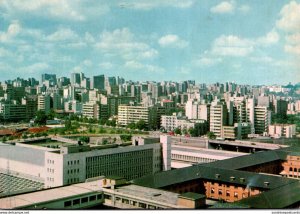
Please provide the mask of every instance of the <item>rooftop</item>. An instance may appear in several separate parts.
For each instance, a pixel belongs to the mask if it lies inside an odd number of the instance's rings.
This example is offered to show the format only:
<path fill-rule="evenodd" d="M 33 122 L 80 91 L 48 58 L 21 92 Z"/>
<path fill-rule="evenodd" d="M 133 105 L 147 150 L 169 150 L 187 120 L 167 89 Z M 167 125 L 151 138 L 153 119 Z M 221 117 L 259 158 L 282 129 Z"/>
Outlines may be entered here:
<path fill-rule="evenodd" d="M 179 194 L 167 191 L 156 189 L 149 188 L 141 186 L 133 185 L 134 184 L 130 185 L 122 186 L 114 190 L 106 189 L 105 191 L 113 192 L 117 191 L 116 195 L 117 194 L 127 195 L 134 198 L 135 197 L 139 200 L 144 200 L 151 201 L 155 203 L 164 204 L 167 206 L 171 204 L 173 205 L 177 205 L 177 201 Z"/>
<path fill-rule="evenodd" d="M 292 183 L 291 184 L 280 187 L 270 191 L 264 192 L 256 196 L 244 199 L 238 202 L 237 205 L 247 206 L 252 208 L 263 209 L 261 208 L 268 209 L 285 208 L 290 206 L 300 201 L 300 181 L 296 181 Z"/>
<path fill-rule="evenodd" d="M 0 198 L 6 196 L 15 194 L 19 193 L 32 191 L 42 189 L 44 185 L 43 183 L 24 178 L 19 177 L 6 174 L 2 173 L 0 173 Z"/>
<path fill-rule="evenodd" d="M 59 195 L 59 198 L 66 198 L 76 196 L 82 194 L 100 191 L 99 180 L 91 182 L 76 184 L 68 186 L 50 189 L 35 192 L 31 193 L 23 194 L 18 195 L 7 198 L 0 199 L 0 209 L 11 209 L 21 207 L 25 207 L 33 204 L 37 204 L 53 200 L 57 200 Z"/>

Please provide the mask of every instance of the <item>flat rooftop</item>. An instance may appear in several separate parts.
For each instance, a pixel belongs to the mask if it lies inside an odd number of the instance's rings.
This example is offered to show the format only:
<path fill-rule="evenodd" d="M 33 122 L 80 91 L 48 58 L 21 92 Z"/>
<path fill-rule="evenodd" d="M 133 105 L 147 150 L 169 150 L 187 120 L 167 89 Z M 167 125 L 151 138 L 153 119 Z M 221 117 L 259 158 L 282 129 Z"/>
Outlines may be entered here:
<path fill-rule="evenodd" d="M 229 158 L 236 157 L 244 155 L 249 155 L 249 153 L 235 152 L 222 150 L 208 149 L 201 148 L 197 147 L 190 146 L 186 146 L 182 144 L 178 145 L 177 143 L 177 145 L 173 145 L 171 146 L 172 150 L 171 151 L 172 153 L 176 151 L 183 152 L 183 153 L 192 154 L 198 156 L 209 156 L 207 157 L 213 156 L 223 158 Z"/>
<path fill-rule="evenodd" d="M 0 198 L 6 196 L 23 192 L 27 192 L 37 190 L 43 189 L 44 185 L 43 183 L 24 178 L 19 177 L 6 174 L 2 173 L 0 173 Z M 1 205 L 1 201 L 0 203 Z"/>
<path fill-rule="evenodd" d="M 139 201 L 144 201 L 156 203 L 161 204 L 167 206 L 173 205 L 174 206 L 178 206 L 178 208 L 180 208 L 177 204 L 177 200 L 179 195 L 180 194 L 167 191 L 156 189 L 130 184 L 132 185 L 121 186 L 114 190 L 109 189 L 105 189 L 104 192 L 107 192 L 114 193 L 117 195 L 127 196 L 131 198 L 135 198 Z"/>
<path fill-rule="evenodd" d="M 59 199 L 73 197 L 82 194 L 88 193 L 97 192 L 101 191 L 100 184 L 99 180 L 95 181 L 94 181 L 86 183 L 81 183 L 68 186 L 55 188 L 51 189 L 24 194 L 22 194 L 6 198 L 4 198 L 0 199 L 0 209 L 12 209 L 24 207 L 29 206 L 33 204 L 37 204 L 42 203 L 49 201 L 53 201 Z"/>

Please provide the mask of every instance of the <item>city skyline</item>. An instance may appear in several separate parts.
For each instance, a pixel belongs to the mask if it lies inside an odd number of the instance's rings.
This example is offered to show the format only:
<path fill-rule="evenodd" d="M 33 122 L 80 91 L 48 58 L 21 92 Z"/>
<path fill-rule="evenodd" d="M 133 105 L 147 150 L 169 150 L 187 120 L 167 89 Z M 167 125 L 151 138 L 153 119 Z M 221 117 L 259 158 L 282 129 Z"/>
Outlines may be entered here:
<path fill-rule="evenodd" d="M 0 81 L 9 79 L 34 77 L 39 79 L 42 73 L 52 73 L 58 76 L 65 76 L 70 77 L 71 72 L 82 72 L 90 77 L 102 74 L 109 76 L 121 76 L 127 80 L 140 81 L 152 80 L 157 81 L 170 80 L 177 81 L 194 79 L 199 83 L 205 82 L 209 83 L 233 81 L 241 84 L 262 85 L 295 83 L 300 82 L 299 70 L 300 48 L 300 1 L 294 1 L 232 1 L 210 1 L 206 0 L 198 1 L 191 0 L 181 1 L 176 0 L 154 1 L 129 0 L 125 1 L 55 1 L 40 1 L 30 0 L 25 4 L 18 0 L 14 1 L 2 0 L 0 4 L 0 41 L 0 70 L 1 74 Z"/>

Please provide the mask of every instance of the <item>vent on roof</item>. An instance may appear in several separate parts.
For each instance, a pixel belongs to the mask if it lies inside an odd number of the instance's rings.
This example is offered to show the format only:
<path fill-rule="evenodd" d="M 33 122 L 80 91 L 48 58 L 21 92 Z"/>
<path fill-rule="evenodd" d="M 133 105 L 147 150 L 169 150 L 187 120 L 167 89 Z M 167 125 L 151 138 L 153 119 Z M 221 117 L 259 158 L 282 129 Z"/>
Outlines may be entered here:
<path fill-rule="evenodd" d="M 268 182 L 264 182 L 265 187 L 266 186 L 269 186 L 270 183 Z"/>
<path fill-rule="evenodd" d="M 245 182 L 245 178 L 240 178 L 240 182 L 243 183 Z"/>
<path fill-rule="evenodd" d="M 218 178 L 216 179 L 220 178 L 220 174 L 215 174 L 215 178 Z"/>
<path fill-rule="evenodd" d="M 234 175 L 233 177 L 232 175 L 230 178 L 231 181 L 234 181 L 235 179 Z"/>

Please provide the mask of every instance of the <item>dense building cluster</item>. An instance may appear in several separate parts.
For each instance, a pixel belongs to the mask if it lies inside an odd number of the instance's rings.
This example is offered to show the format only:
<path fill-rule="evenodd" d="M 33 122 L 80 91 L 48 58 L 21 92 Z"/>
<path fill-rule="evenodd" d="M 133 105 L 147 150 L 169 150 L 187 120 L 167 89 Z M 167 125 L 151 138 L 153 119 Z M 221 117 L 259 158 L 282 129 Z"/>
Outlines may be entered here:
<path fill-rule="evenodd" d="M 176 134 L 180 134 L 196 136 L 204 135 L 210 132 L 216 137 L 227 139 L 243 139 L 250 136 L 265 135 L 269 134 L 274 137 L 293 137 L 295 133 L 295 125 L 280 124 L 280 127 L 291 127 L 282 129 L 270 127 L 272 114 L 279 118 L 286 118 L 287 114 L 296 114 L 300 112 L 300 100 L 292 94 L 297 94 L 290 85 L 286 86 L 261 86 L 239 85 L 232 82 L 209 84 L 197 84 L 192 80 L 177 82 L 170 81 L 154 82 L 149 81 L 141 82 L 125 81 L 124 78 L 99 75 L 90 78 L 81 73 L 72 73 L 70 78 L 66 77 L 58 77 L 54 74 L 43 74 L 40 82 L 33 78 L 26 80 L 18 78 L 14 80 L 6 81 L 0 85 L 0 118 L 5 121 L 28 121 L 34 118 L 39 110 L 48 113 L 53 110 L 58 114 L 74 114 L 99 121 L 116 120 L 118 126 L 128 126 L 144 120 L 144 128 L 151 130 L 159 130 L 167 132 L 177 131 Z"/>

